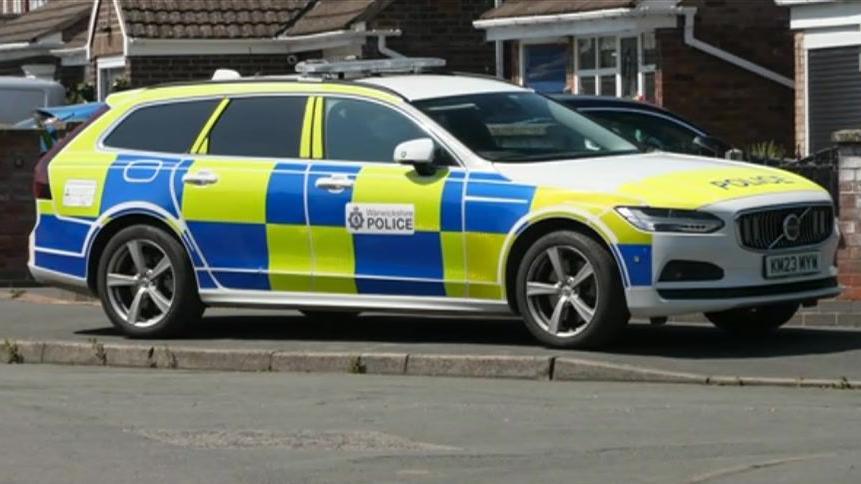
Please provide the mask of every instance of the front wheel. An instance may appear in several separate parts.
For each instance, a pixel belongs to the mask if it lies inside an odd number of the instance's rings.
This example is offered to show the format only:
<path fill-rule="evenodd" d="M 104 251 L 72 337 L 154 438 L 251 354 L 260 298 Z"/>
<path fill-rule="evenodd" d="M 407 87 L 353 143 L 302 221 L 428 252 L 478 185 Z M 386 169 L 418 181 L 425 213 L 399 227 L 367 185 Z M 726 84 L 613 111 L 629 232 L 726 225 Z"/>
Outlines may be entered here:
<path fill-rule="evenodd" d="M 594 348 L 606 344 L 619 335 L 626 325 L 629 318 L 624 292 L 615 261 L 607 249 L 595 240 L 581 233 L 569 231 L 560 231 L 551 233 L 539 239 L 526 253 L 520 263 L 516 281 L 516 295 L 518 307 L 530 332 L 545 345 L 562 348 Z"/>
<path fill-rule="evenodd" d="M 99 260 L 97 286 L 103 308 L 114 325 L 130 337 L 162 337 L 178 333 L 184 326 L 200 318 L 204 309 L 198 295 L 193 271 L 183 247 L 174 237 L 160 229 L 146 225 L 137 225 L 123 229 L 110 239 Z"/>
<path fill-rule="evenodd" d="M 799 303 L 783 303 L 780 304 L 743 308 L 705 314 L 706 318 L 717 327 L 730 333 L 742 336 L 763 336 L 773 332 L 791 320 L 799 308 Z"/>

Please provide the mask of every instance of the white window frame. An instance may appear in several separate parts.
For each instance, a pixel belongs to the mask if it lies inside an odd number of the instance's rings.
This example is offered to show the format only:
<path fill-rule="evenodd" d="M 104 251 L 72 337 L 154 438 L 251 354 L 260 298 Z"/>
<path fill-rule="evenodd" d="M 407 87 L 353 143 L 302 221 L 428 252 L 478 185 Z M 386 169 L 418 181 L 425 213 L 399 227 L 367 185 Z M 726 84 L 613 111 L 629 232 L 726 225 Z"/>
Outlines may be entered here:
<path fill-rule="evenodd" d="M 526 47 L 529 45 L 535 45 L 556 44 L 569 46 L 571 41 L 571 37 L 547 37 L 541 38 L 523 39 L 518 42 L 518 66 L 519 84 L 522 86 L 526 86 L 526 68 L 525 64 L 526 56 Z M 566 67 L 565 83 L 566 87 L 568 83 L 568 72 Z"/>
<path fill-rule="evenodd" d="M 105 86 L 103 81 L 106 80 L 104 76 L 106 71 L 112 71 L 126 68 L 126 58 L 123 56 L 111 56 L 97 59 L 97 97 L 99 101 L 104 101 L 109 93 L 108 90 L 110 86 Z"/>
<path fill-rule="evenodd" d="M 637 96 L 642 98 L 645 94 L 645 74 L 657 72 L 656 64 L 644 64 L 644 54 L 643 35 L 654 32 L 654 30 L 635 30 L 603 35 L 594 35 L 573 37 L 573 47 L 574 83 L 573 90 L 574 94 L 580 94 L 580 77 L 594 77 L 596 86 L 595 95 L 621 97 L 622 87 L 622 72 L 621 39 L 633 37 L 637 39 L 638 72 L 637 77 Z M 612 68 L 600 68 L 600 38 L 615 37 L 616 55 L 616 66 Z M 592 39 L 595 44 L 595 69 L 581 69 L 579 63 L 579 43 L 580 39 Z M 601 91 L 601 77 L 615 75 L 615 93 L 605 93 Z"/>

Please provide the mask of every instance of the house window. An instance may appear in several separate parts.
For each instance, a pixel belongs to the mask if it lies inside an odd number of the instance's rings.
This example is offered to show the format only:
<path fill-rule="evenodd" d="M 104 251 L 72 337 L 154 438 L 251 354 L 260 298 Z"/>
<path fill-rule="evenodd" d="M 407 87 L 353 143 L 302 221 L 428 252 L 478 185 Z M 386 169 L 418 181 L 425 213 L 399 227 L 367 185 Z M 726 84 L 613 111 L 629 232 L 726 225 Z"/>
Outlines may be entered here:
<path fill-rule="evenodd" d="M 539 92 L 550 93 L 561 93 L 565 91 L 568 60 L 569 56 L 568 45 L 564 43 L 545 43 L 541 44 L 526 44 L 523 48 L 524 84 Z"/>
<path fill-rule="evenodd" d="M 101 58 L 97 60 L 97 88 L 98 100 L 102 101 L 114 90 L 114 86 L 118 80 L 124 78 L 126 69 L 124 57 L 111 57 L 107 58 Z"/>
<path fill-rule="evenodd" d="M 587 95 L 598 95 L 634 98 L 638 96 L 654 102 L 655 97 L 655 76 L 657 57 L 656 41 L 654 31 L 637 35 L 605 36 L 576 38 L 576 48 L 575 61 L 576 93 Z"/>
<path fill-rule="evenodd" d="M 2 0 L 2 14 L 7 15 L 21 14 L 24 13 L 24 0 Z"/>

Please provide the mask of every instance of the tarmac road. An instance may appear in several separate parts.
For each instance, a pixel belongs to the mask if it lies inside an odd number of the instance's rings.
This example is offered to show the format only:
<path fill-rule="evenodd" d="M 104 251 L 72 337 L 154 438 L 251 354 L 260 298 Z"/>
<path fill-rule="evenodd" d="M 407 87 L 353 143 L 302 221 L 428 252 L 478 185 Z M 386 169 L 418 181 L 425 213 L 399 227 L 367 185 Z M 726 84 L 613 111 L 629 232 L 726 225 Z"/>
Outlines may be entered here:
<path fill-rule="evenodd" d="M 786 328 L 772 338 L 764 341 L 739 341 L 709 326 L 699 325 L 670 325 L 665 327 L 631 326 L 621 342 L 600 352 L 562 351 L 540 347 L 519 321 L 452 318 L 427 318 L 367 315 L 353 321 L 312 322 L 292 311 L 208 310 L 205 319 L 180 340 L 141 342 L 147 344 L 203 347 L 326 352 L 390 352 L 447 354 L 568 356 L 670 371 L 712 375 L 799 378 L 820 378 L 861 380 L 861 329 Z M 94 338 L 103 343 L 130 342 L 110 325 L 99 306 L 86 304 L 52 304 L 0 299 L 0 339 L 86 341 Z"/>
<path fill-rule="evenodd" d="M 861 483 L 861 397 L 855 391 L 602 383 L 573 383 L 409 377 L 163 371 L 33 365 L 0 365 L 0 483 L 223 483 L 412 482 L 535 483 L 541 482 L 624 483 Z"/>

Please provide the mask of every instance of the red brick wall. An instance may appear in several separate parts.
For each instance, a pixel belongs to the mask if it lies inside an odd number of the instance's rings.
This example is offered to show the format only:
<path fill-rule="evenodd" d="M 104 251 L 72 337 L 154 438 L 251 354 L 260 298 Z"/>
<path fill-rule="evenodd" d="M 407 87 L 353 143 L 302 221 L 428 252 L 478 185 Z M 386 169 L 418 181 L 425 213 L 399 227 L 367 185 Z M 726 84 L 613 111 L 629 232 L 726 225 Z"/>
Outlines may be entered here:
<path fill-rule="evenodd" d="M 495 48 L 493 43 L 486 42 L 484 32 L 474 28 L 471 23 L 484 12 L 493 8 L 493 0 L 396 0 L 377 15 L 371 24 L 374 29 L 400 29 L 403 34 L 399 37 L 390 37 L 387 41 L 388 47 L 407 56 L 420 57 L 440 57 L 447 60 L 447 67 L 453 70 L 491 74 L 495 73 Z M 372 52 L 376 48 L 370 45 Z"/>
<path fill-rule="evenodd" d="M 39 156 L 39 142 L 38 133 L 34 131 L 8 130 L 0 130 L 0 204 L 3 208 L 0 212 L 0 274 L 0 285 L 7 285 L 13 282 L 22 282 L 30 279 L 26 265 L 28 254 L 28 236 L 35 222 L 35 212 L 31 189 L 33 168 Z"/>
<path fill-rule="evenodd" d="M 806 118 L 806 84 L 805 79 L 807 56 L 804 47 L 804 32 L 795 32 L 795 50 L 794 54 L 795 62 L 795 114 L 794 118 L 795 128 L 795 153 L 800 157 L 805 154 L 805 149 L 807 133 Z"/>
<path fill-rule="evenodd" d="M 683 19 L 679 18 L 679 28 L 658 30 L 659 56 L 659 100 L 666 108 L 692 120 L 717 136 L 743 149 L 754 143 L 773 140 L 786 147 L 788 153 L 794 153 L 794 90 L 688 46 L 684 42 Z M 789 11 L 769 1 L 703 0 L 686 0 L 685 5 L 697 7 L 695 35 L 701 40 L 791 78 L 794 71 L 794 39 L 789 27 Z"/>
<path fill-rule="evenodd" d="M 113 0 L 98 0 L 99 4 L 96 16 L 96 21 L 95 30 L 91 47 L 91 53 L 94 58 L 102 56 L 119 55 L 123 53 L 123 38 L 117 12 Z"/>
<path fill-rule="evenodd" d="M 840 144 L 839 177 L 839 198 L 840 212 L 839 219 L 843 242 L 842 247 L 838 254 L 838 264 L 840 271 L 839 280 L 847 288 L 841 297 L 845 299 L 861 300 L 861 132 L 857 132 L 854 142 Z"/>
<path fill-rule="evenodd" d="M 664 107 L 698 124 L 714 135 L 740 148 L 746 148 L 755 143 L 772 140 L 787 148 L 787 153 L 794 154 L 794 91 L 790 89 L 702 52 L 692 49 L 683 43 L 681 31 L 676 30 L 663 30 L 658 35 L 661 55 L 659 101 Z"/>
<path fill-rule="evenodd" d="M 127 69 L 130 82 L 133 88 L 168 82 L 204 80 L 211 78 L 214 71 L 220 68 L 234 69 L 244 76 L 288 74 L 294 72 L 293 66 L 288 64 L 288 54 L 275 54 L 271 55 L 212 55 L 132 57 L 127 60 Z M 299 59 L 322 57 L 319 51 L 297 55 Z"/>

